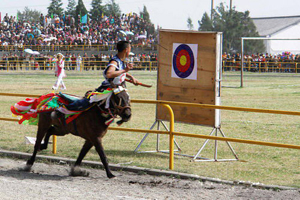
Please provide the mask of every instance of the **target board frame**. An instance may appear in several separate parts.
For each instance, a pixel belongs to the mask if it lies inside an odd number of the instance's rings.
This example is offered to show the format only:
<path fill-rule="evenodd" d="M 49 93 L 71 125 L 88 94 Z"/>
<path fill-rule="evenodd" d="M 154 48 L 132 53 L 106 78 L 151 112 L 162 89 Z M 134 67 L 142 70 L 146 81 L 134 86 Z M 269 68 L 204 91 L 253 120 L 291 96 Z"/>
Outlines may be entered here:
<path fill-rule="evenodd" d="M 161 100 L 182 102 L 204 104 L 221 105 L 221 72 L 222 62 L 221 57 L 222 53 L 222 33 L 218 32 L 210 32 L 188 31 L 161 29 L 159 32 L 158 59 L 157 95 L 157 100 Z M 216 109 L 206 109 L 195 107 L 188 107 L 175 105 L 171 105 L 174 112 L 176 122 L 188 123 L 219 128 L 221 125 L 220 110 Z M 156 108 L 156 120 L 160 120 L 169 121 L 169 115 L 167 110 L 159 104 Z"/>

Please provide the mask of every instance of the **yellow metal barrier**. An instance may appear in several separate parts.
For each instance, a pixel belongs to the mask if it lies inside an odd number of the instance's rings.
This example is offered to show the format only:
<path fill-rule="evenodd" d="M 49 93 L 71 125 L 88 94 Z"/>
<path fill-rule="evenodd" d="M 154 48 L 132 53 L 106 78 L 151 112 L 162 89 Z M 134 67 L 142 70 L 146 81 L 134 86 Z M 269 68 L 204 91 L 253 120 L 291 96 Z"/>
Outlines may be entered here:
<path fill-rule="evenodd" d="M 52 145 L 53 149 L 52 150 L 53 154 L 56 154 L 57 152 L 57 136 L 55 135 L 53 135 L 53 142 L 52 140 L 53 144 Z"/>
<path fill-rule="evenodd" d="M 265 142 L 261 141 L 249 140 L 233 138 L 226 137 L 212 136 L 204 135 L 200 134 L 196 134 L 179 132 L 173 132 L 173 135 L 185 137 L 191 137 L 204 139 L 208 139 L 222 141 L 226 141 L 239 143 L 252 144 L 264 146 L 268 146 L 284 148 L 296 149 L 300 149 L 300 146 L 298 145 L 286 144 L 279 143 Z M 165 131 L 151 130 L 127 128 L 111 127 L 107 128 L 110 130 L 118 131 L 135 132 L 145 133 L 162 134 L 167 134 L 167 135 L 171 132 Z"/>
<path fill-rule="evenodd" d="M 167 104 L 162 104 L 164 107 L 168 109 L 170 116 L 170 120 L 169 137 L 169 169 L 172 170 L 174 169 L 174 134 L 173 136 L 174 130 L 174 114 L 172 108 Z"/>
<path fill-rule="evenodd" d="M 225 141 L 242 143 L 259 145 L 286 148 L 296 149 L 300 149 L 299 145 L 286 144 L 266 142 L 233 138 L 227 138 L 215 136 L 209 136 L 205 135 L 177 132 L 174 131 L 174 114 L 172 109 L 169 105 L 193 106 L 197 107 L 215 109 L 219 109 L 239 111 L 254 112 L 274 114 L 296 115 L 300 115 L 300 112 L 292 111 L 271 110 L 265 109 L 259 109 L 236 107 L 224 106 L 220 106 L 205 104 L 186 103 L 178 102 L 167 101 L 155 100 L 130 100 L 134 103 L 161 104 L 168 109 L 170 116 L 170 132 L 165 131 L 153 130 L 137 129 L 127 128 L 109 127 L 109 130 L 125 131 L 130 132 L 130 131 L 135 132 L 149 133 L 164 134 L 169 134 L 169 169 L 173 170 L 174 166 L 174 135 L 186 137 L 190 137 L 206 139 Z M 18 94 L 4 93 L 0 93 L 0 95 L 9 96 L 29 97 L 28 96 L 34 97 L 38 97 L 38 95 Z M 53 140 L 53 153 L 56 152 L 56 136 Z M 0 118 L 0 120 L 11 121 L 18 121 L 17 119 L 5 118 Z"/>
<path fill-rule="evenodd" d="M 24 94 L 10 93 L 0 93 L 1 96 L 8 96 L 23 97 L 39 97 L 42 95 L 36 95 L 28 94 Z"/>
<path fill-rule="evenodd" d="M 248 108 L 240 107 L 222 106 L 206 104 L 187 103 L 179 102 L 168 101 L 156 100 L 134 100 L 134 99 L 130 101 L 134 103 L 143 103 L 158 104 L 156 103 L 164 104 L 175 105 L 186 106 L 190 106 L 203 108 L 218 109 L 224 110 L 241 111 L 251 112 L 264 113 L 275 114 L 294 115 L 300 115 L 300 112 L 294 111 L 286 111 L 276 110 L 262 109 Z"/>
<path fill-rule="evenodd" d="M 0 69 L 5 69 L 6 71 L 25 70 L 44 70 L 42 71 L 50 70 L 54 70 L 55 66 L 55 62 L 53 65 L 52 61 L 46 60 L 48 61 L 28 61 L 24 60 L 20 61 L 19 60 L 13 61 L 1 61 L 0 59 Z M 65 61 L 65 69 L 68 70 L 74 71 L 93 70 L 104 70 L 107 65 L 109 61 L 99 61 L 94 58 L 87 57 L 87 58 L 83 57 L 81 63 L 80 61 L 80 66 L 77 66 L 77 62 L 75 61 Z M 133 61 L 134 65 L 134 69 L 147 70 L 151 71 L 158 68 L 158 61 Z M 39 63 L 36 66 L 35 63 Z"/>
<path fill-rule="evenodd" d="M 0 118 L 0 121 L 14 121 L 18 122 L 19 120 L 18 119 L 8 118 Z"/>
<path fill-rule="evenodd" d="M 4 51 L 23 51 L 28 48 L 33 50 L 36 51 L 44 51 L 45 49 L 46 53 L 51 50 L 52 51 L 64 51 L 68 52 L 73 51 L 84 51 L 82 52 L 89 51 L 111 51 L 115 50 L 116 45 L 110 44 L 112 45 L 102 45 L 98 44 L 86 45 L 71 45 L 73 44 L 66 45 L 62 45 L 60 44 L 56 45 L 52 44 L 48 45 L 44 45 L 21 45 L 17 46 L 13 45 L 0 46 L 0 50 Z M 141 44 L 131 44 L 131 46 L 135 49 L 139 49 L 145 51 L 157 51 L 157 44 L 147 44 L 143 45 Z"/>
<path fill-rule="evenodd" d="M 189 106 L 205 108 L 216 109 L 226 110 L 239 111 L 253 112 L 262 113 L 276 114 L 293 115 L 300 115 L 300 112 L 294 111 L 271 110 L 269 109 L 258 109 L 252 108 L 238 107 L 226 106 L 222 106 L 206 104 L 187 103 L 181 102 L 168 101 L 156 100 L 138 100 L 132 99 L 131 102 L 136 103 L 156 104 L 158 103 L 161 104 L 177 105 L 184 106 Z M 24 94 L 10 93 L 0 93 L 0 96 L 8 96 L 27 97 L 40 97 L 41 95 Z"/>
<path fill-rule="evenodd" d="M 282 72 L 287 71 L 298 73 L 298 66 L 299 62 L 297 61 L 292 61 L 292 60 L 288 62 L 284 61 L 280 61 L 274 62 L 267 61 L 261 62 L 257 61 L 253 61 L 247 60 L 249 61 L 244 61 L 244 69 L 250 71 L 256 71 L 260 72 L 264 71 L 266 72 L 271 71 L 275 72 L 274 71 Z M 235 69 L 240 70 L 241 68 L 241 61 L 231 61 L 223 60 L 222 63 L 223 72 L 227 69 L 231 69 L 229 70 Z"/>

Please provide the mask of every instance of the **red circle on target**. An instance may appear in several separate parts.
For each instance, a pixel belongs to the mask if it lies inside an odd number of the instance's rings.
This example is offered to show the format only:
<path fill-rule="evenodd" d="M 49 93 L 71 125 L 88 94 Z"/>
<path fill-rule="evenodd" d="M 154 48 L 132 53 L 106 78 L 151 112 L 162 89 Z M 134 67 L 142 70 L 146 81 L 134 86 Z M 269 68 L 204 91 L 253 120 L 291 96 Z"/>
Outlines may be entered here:
<path fill-rule="evenodd" d="M 176 57 L 176 65 L 179 71 L 184 73 L 185 72 L 189 69 L 191 63 L 190 62 L 191 58 L 190 60 L 190 56 L 188 52 L 189 51 L 187 51 L 183 49 L 184 50 L 179 51 L 179 52 Z"/>

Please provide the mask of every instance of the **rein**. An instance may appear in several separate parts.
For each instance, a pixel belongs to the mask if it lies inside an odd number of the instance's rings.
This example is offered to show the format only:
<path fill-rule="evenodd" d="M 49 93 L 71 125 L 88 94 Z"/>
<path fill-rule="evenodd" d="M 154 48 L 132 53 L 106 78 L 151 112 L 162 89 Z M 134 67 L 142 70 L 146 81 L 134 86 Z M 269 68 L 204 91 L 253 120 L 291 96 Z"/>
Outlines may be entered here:
<path fill-rule="evenodd" d="M 119 115 L 123 113 L 126 108 L 132 108 L 129 106 L 122 106 L 124 107 L 121 106 L 122 100 L 120 97 L 119 104 L 118 105 L 114 102 L 113 102 L 115 109 L 116 107 L 119 112 L 116 114 L 120 114 Z"/>
<path fill-rule="evenodd" d="M 117 116 L 118 115 L 120 116 L 124 111 L 125 109 L 130 108 L 132 107 L 130 106 L 121 106 L 122 102 L 122 97 L 121 99 L 120 97 L 118 105 L 115 101 L 112 101 L 111 99 L 112 107 L 107 108 L 103 108 L 103 106 L 107 100 L 108 99 L 101 101 L 101 102 L 97 104 L 97 106 L 101 112 L 102 116 L 103 114 L 108 115 L 103 117 L 107 117 L 110 116 L 110 118 L 104 123 L 107 125 L 109 125 Z"/>

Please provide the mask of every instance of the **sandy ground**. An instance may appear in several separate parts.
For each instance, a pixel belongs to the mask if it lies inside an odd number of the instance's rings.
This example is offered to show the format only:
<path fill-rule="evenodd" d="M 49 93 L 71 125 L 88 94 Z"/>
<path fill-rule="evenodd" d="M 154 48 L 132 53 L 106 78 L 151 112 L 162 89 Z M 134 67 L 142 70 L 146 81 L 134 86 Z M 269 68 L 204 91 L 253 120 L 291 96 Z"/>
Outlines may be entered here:
<path fill-rule="evenodd" d="M 77 199 L 106 199 L 121 200 L 154 199 L 210 199 L 272 199 L 282 199 L 286 200 L 291 199 L 295 200 L 300 199 L 300 190 L 287 190 L 277 191 L 256 189 L 251 187 L 225 185 L 213 183 L 188 180 L 183 180 L 161 176 L 161 177 L 146 175 L 140 175 L 123 171 L 117 172 L 112 172 L 118 177 L 114 179 L 108 179 L 105 174 L 104 170 L 87 168 L 91 175 L 88 177 L 72 177 L 68 176 L 69 170 L 69 166 L 64 164 L 60 165 L 39 163 L 36 162 L 31 173 L 18 170 L 19 168 L 25 166 L 25 162 L 21 160 L 16 160 L 0 158 L 0 199 L 4 200 L 9 199 L 47 199 L 51 200 L 56 199 L 70 200 Z"/>

